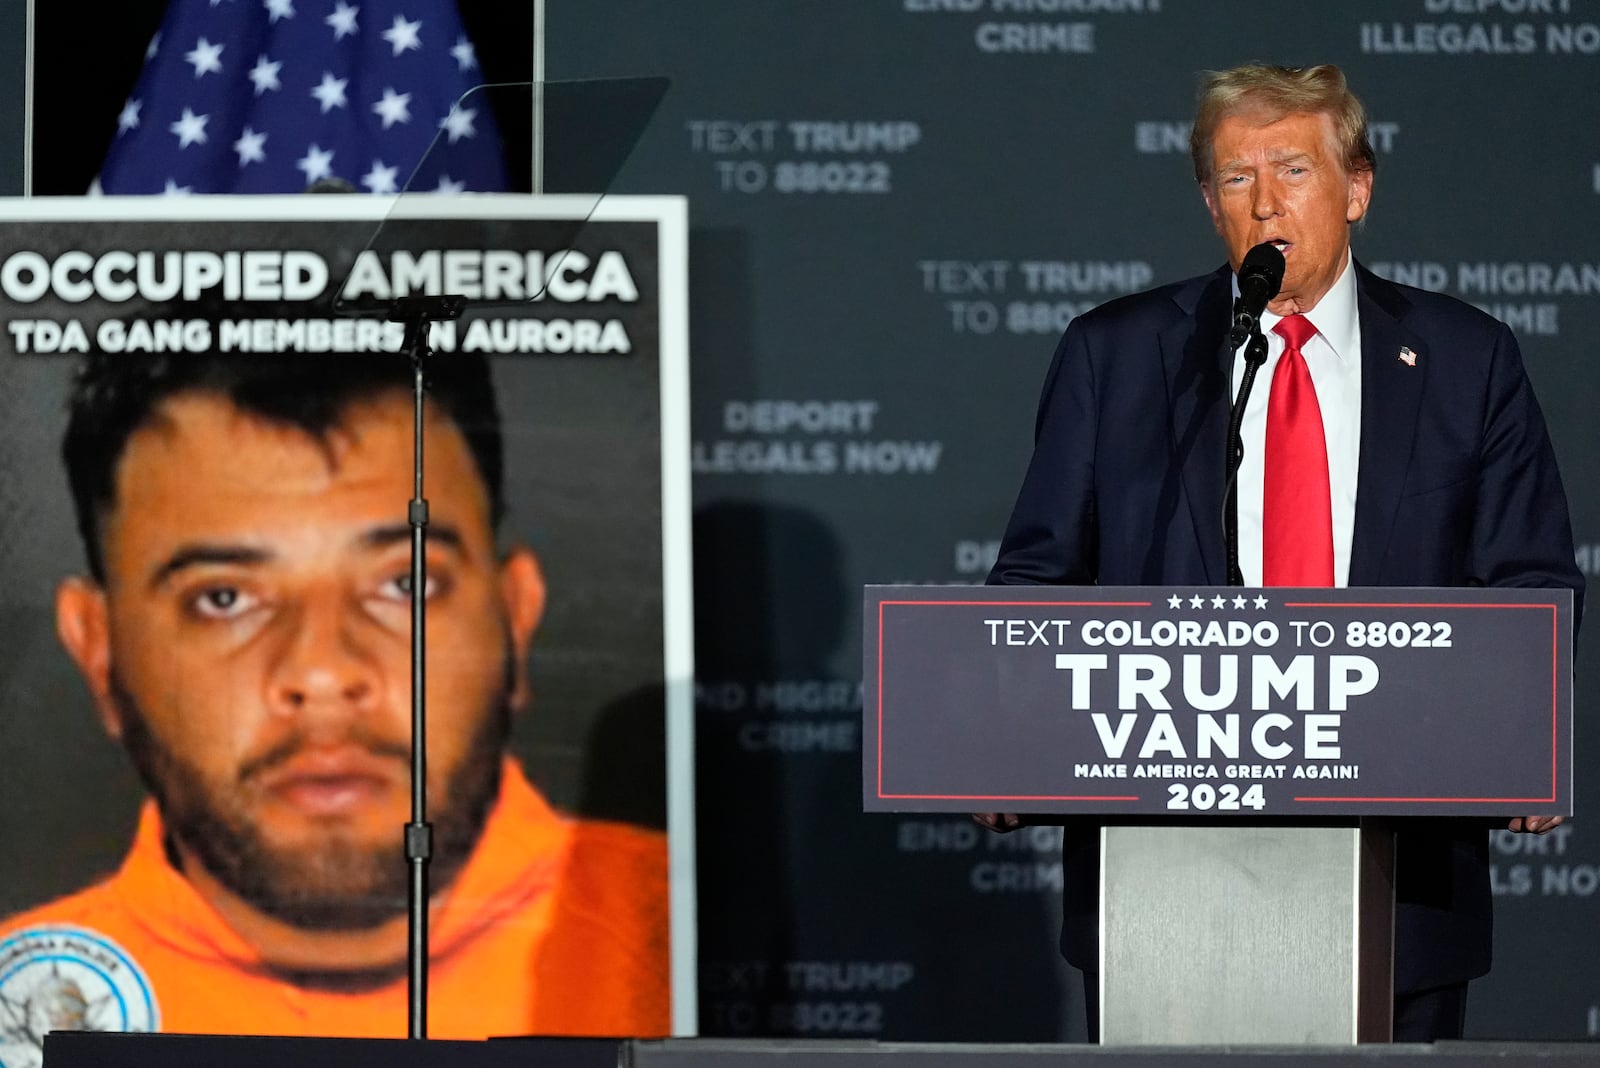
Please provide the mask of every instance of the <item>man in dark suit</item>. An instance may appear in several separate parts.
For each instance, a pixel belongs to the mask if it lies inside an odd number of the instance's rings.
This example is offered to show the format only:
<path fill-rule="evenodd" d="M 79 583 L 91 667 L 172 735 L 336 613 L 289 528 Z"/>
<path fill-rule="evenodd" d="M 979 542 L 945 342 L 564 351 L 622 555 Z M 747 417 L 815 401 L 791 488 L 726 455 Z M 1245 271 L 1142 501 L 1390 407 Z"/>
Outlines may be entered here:
<path fill-rule="evenodd" d="M 1033 456 L 989 582 L 1003 584 L 1226 584 L 1224 453 L 1230 405 L 1244 362 L 1226 344 L 1242 258 L 1256 244 L 1273 243 L 1286 257 L 1282 287 L 1260 320 L 1270 351 L 1246 410 L 1237 500 L 1241 572 L 1245 585 L 1566 586 L 1582 597 L 1566 502 L 1545 426 L 1508 327 L 1455 299 L 1385 282 L 1353 261 L 1349 228 L 1366 214 L 1376 168 L 1363 110 L 1336 67 L 1304 68 L 1247 67 L 1210 76 L 1201 96 L 1192 142 L 1196 176 L 1214 226 L 1226 245 L 1230 265 L 1209 275 L 1110 302 L 1074 320 L 1060 342 L 1043 389 Z M 1397 827 L 1396 1041 L 1422 1041 L 1462 1034 L 1467 982 L 1490 967 L 1491 906 L 1486 831 L 1481 820 L 1411 820 Z M 1097 836 L 1091 826 L 1068 826 L 1063 844 L 1066 875 L 1063 953 L 1086 971 L 1097 962 Z M 1510 829 L 1543 834 L 1561 821 L 1557 816 L 1512 819 Z M 981 814 L 978 822 L 999 831 L 1019 825 L 1014 814 Z"/>

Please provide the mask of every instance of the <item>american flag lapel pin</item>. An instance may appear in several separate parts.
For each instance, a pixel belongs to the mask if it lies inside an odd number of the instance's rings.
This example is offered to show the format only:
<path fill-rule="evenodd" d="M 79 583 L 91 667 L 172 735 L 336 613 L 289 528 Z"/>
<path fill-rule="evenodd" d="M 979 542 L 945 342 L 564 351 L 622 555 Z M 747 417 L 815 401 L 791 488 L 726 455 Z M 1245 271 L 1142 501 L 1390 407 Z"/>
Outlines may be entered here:
<path fill-rule="evenodd" d="M 1402 346 L 1398 355 L 1399 359 L 1409 367 L 1415 367 L 1417 360 L 1417 354 L 1408 347 Z"/>

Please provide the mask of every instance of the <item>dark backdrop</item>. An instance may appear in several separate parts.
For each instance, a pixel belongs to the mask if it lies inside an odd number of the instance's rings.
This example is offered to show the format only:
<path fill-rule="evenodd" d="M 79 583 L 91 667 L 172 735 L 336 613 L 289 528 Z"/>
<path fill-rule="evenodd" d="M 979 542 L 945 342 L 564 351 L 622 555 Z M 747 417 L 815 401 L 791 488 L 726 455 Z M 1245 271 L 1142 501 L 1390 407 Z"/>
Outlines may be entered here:
<path fill-rule="evenodd" d="M 1197 70 L 1254 61 L 1343 64 L 1370 108 L 1380 157 L 1374 211 L 1356 239 L 1357 255 L 1381 272 L 1467 297 L 1515 325 L 1572 493 L 1580 562 L 1592 578 L 1600 566 L 1595 340 L 1600 327 L 1600 2 L 1285 1 L 1266 8 L 1235 0 L 548 0 L 551 78 L 667 74 L 674 85 L 618 189 L 690 195 L 699 752 L 701 1021 L 705 1033 L 834 1035 L 902 1039 L 1046 1039 L 1082 1033 L 1076 989 L 1053 957 L 1059 876 L 1049 829 L 990 839 L 960 819 L 862 816 L 858 768 L 859 588 L 865 582 L 982 580 L 1028 453 L 1032 408 L 1055 339 L 1069 315 L 1120 293 L 1211 269 L 1221 261 L 1183 150 Z M 1600 837 L 1581 820 L 1543 839 L 1496 835 L 1497 970 L 1474 990 L 1469 1030 L 1478 1036 L 1576 1038 L 1600 1034 L 1600 955 L 1595 954 Z M 59 4 L 40 21 L 39 192 L 75 192 L 87 186 L 127 88 L 161 5 L 142 0 L 102 11 L 94 42 L 75 32 L 83 13 Z M 526 12 L 486 1 L 461 5 L 490 78 L 525 78 Z M 1593 720 L 1596 641 L 1580 647 L 1577 734 L 1580 814 L 1600 798 Z"/>

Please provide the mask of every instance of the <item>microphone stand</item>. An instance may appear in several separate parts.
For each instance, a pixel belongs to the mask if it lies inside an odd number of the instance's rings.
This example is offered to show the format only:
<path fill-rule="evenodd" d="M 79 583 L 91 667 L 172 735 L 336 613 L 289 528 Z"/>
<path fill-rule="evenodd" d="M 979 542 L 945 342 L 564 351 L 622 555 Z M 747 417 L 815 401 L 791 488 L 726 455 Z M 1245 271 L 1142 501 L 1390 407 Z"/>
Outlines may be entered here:
<path fill-rule="evenodd" d="M 1242 422 L 1247 402 L 1257 375 L 1267 356 L 1267 342 L 1258 325 L 1253 325 L 1244 349 L 1245 366 L 1238 393 L 1233 402 L 1228 425 L 1223 516 L 1228 568 L 1228 585 L 1236 587 L 1244 585 L 1239 563 L 1236 481 L 1243 455 Z M 1232 371 L 1230 358 L 1228 372 L 1230 380 Z"/>
<path fill-rule="evenodd" d="M 464 297 L 449 295 L 436 297 L 418 296 L 397 299 L 389 305 L 388 320 L 405 324 L 405 336 L 401 351 L 409 357 L 413 374 L 414 441 L 413 477 L 415 489 L 407 511 L 411 533 L 410 580 L 412 637 L 411 648 L 412 703 L 411 822 L 404 827 L 404 853 L 409 866 L 408 905 L 408 1038 L 427 1038 L 428 915 L 429 900 L 428 870 L 432 849 L 432 830 L 426 819 L 425 612 L 425 553 L 428 506 L 423 490 L 425 366 L 429 350 L 430 323 L 458 319 L 467 305 Z"/>

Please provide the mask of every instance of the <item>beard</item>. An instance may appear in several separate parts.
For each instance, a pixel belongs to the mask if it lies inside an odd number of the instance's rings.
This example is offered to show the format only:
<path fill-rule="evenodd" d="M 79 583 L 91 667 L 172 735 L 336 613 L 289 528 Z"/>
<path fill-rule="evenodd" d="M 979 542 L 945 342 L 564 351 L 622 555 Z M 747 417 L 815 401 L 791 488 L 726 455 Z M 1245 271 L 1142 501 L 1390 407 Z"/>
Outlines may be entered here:
<path fill-rule="evenodd" d="M 306 744 L 298 732 L 233 773 L 229 783 L 219 786 L 195 764 L 151 732 L 142 709 L 112 667 L 109 687 L 121 715 L 124 744 L 140 777 L 158 805 L 168 837 L 169 858 L 175 841 L 187 847 L 211 876 L 258 911 L 300 929 L 325 931 L 371 930 L 408 912 L 410 869 L 403 850 L 401 826 L 396 826 L 393 842 L 372 845 L 344 827 L 329 827 L 304 846 L 293 848 L 272 844 L 247 808 L 251 778 L 296 756 Z M 463 759 L 447 771 L 440 789 L 429 775 L 430 823 L 432 827 L 430 889 L 435 893 L 451 885 L 475 849 L 500 786 L 501 762 L 510 731 L 512 665 L 508 653 L 501 683 L 476 722 Z M 410 746 L 371 737 L 359 724 L 351 729 L 349 740 L 377 757 L 398 759 L 409 766 Z"/>

